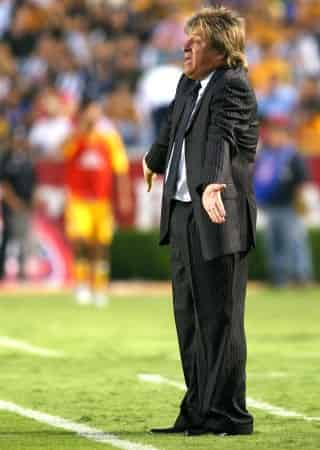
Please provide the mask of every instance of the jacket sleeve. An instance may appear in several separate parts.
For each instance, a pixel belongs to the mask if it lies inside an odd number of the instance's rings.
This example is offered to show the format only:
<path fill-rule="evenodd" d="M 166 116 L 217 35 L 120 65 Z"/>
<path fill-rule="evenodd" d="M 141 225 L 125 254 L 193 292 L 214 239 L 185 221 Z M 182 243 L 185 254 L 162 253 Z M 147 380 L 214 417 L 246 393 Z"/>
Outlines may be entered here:
<path fill-rule="evenodd" d="M 244 79 L 240 78 L 233 78 L 226 81 L 225 85 L 217 94 L 213 96 L 210 107 L 210 113 L 204 163 L 201 175 L 201 179 L 197 190 L 201 192 L 206 185 L 214 183 L 225 183 L 230 182 L 231 174 L 231 159 L 233 154 L 239 151 L 238 142 L 238 136 L 242 136 L 242 141 L 246 139 L 246 130 L 248 130 L 253 112 L 256 105 L 254 95 Z"/>

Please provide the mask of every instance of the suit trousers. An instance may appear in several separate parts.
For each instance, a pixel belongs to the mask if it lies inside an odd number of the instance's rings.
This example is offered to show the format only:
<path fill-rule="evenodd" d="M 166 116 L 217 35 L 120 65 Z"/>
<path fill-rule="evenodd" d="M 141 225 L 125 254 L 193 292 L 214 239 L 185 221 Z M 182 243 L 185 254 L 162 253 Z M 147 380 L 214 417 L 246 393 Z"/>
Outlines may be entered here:
<path fill-rule="evenodd" d="M 247 253 L 240 253 L 225 255 L 206 262 L 202 256 L 199 233 L 193 216 L 192 203 L 185 203 L 173 200 L 170 221 L 170 240 L 174 313 L 182 365 L 187 391 L 181 405 L 181 411 L 174 425 L 201 428 L 217 433 L 248 434 L 253 431 L 253 418 L 246 409 L 246 341 L 244 327 L 244 309 L 247 279 Z"/>

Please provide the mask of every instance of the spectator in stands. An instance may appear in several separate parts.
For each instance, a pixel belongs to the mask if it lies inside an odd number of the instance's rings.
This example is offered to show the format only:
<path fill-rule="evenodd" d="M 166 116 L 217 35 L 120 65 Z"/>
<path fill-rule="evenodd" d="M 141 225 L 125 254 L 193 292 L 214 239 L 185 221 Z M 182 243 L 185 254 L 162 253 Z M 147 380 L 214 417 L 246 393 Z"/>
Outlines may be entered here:
<path fill-rule="evenodd" d="M 5 32 L 9 29 L 11 21 L 11 17 L 14 5 L 12 0 L 1 0 L 0 3 L 0 37 L 2 37 Z"/>
<path fill-rule="evenodd" d="M 156 136 L 160 129 L 163 119 L 167 113 L 170 102 L 173 100 L 178 82 L 182 72 L 180 64 L 179 65 L 174 61 L 168 61 L 168 63 L 159 65 L 146 71 L 139 82 L 136 97 L 136 102 L 139 109 L 140 113 L 144 119 L 145 123 L 149 123 L 149 128 L 153 132 L 149 135 L 151 140 Z"/>
<path fill-rule="evenodd" d="M 0 102 L 5 102 L 7 97 L 13 89 L 14 83 L 15 78 L 16 80 L 17 74 L 17 65 L 15 60 L 10 49 L 6 44 L 0 43 Z"/>
<path fill-rule="evenodd" d="M 102 308 L 107 302 L 107 288 L 110 275 L 110 245 L 112 241 L 114 226 L 111 201 L 113 177 L 115 175 L 115 189 L 118 195 L 118 203 L 120 210 L 124 213 L 128 213 L 130 208 L 129 185 L 127 176 L 128 162 L 122 140 L 112 124 L 102 114 L 99 104 L 91 103 L 81 115 L 78 127 L 69 139 L 64 148 L 65 170 L 65 181 L 68 194 L 65 213 L 66 232 L 73 246 L 75 261 L 75 275 L 76 288 L 75 292 L 77 303 L 84 305 L 92 303 Z"/>
<path fill-rule="evenodd" d="M 282 80 L 278 75 L 273 75 L 268 81 L 263 90 L 257 91 L 257 93 L 259 104 L 259 114 L 264 117 L 277 117 L 290 116 L 296 109 L 298 101 L 298 89 L 291 82 Z"/>
<path fill-rule="evenodd" d="M 0 261 L 0 275 L 2 279 L 5 274 L 5 259 L 6 245 L 9 239 L 17 241 L 18 247 L 18 261 L 19 265 L 18 274 L 18 278 L 21 280 L 25 279 L 26 260 L 30 252 L 30 236 L 31 218 L 34 194 L 36 183 L 36 175 L 33 163 L 29 154 L 29 148 L 25 129 L 19 128 L 14 131 L 8 148 L 2 155 L 0 166 L 0 183 L 2 195 L 3 244 L 2 242 Z"/>
<path fill-rule="evenodd" d="M 120 36 L 114 43 L 115 47 L 115 55 L 116 57 L 114 62 L 113 71 L 114 80 L 123 82 L 127 83 L 132 91 L 136 91 L 137 82 L 141 75 L 141 69 L 139 63 L 139 40 L 133 35 L 128 34 Z"/>
<path fill-rule="evenodd" d="M 55 70 L 56 74 L 55 81 L 55 85 L 59 93 L 64 96 L 72 99 L 76 102 L 80 103 L 82 101 L 85 87 L 85 82 L 83 72 L 80 67 L 76 60 L 76 59 L 64 43 L 60 42 L 59 49 L 58 59 L 55 64 Z"/>
<path fill-rule="evenodd" d="M 19 58 L 26 58 L 34 50 L 37 40 L 42 17 L 41 12 L 36 6 L 31 3 L 24 2 L 17 8 L 15 13 L 13 16 L 11 26 L 3 36 L 3 40 L 9 45 L 14 55 Z"/>
<path fill-rule="evenodd" d="M 305 79 L 300 88 L 300 104 L 295 117 L 296 129 L 296 134 L 299 147 L 304 153 L 318 155 L 320 154 L 320 87 L 319 80 L 313 77 Z"/>
<path fill-rule="evenodd" d="M 39 86 L 40 82 L 48 80 L 49 73 L 55 65 L 56 57 L 56 39 L 51 35 L 45 32 L 38 40 L 34 50 L 30 56 L 22 61 L 20 65 L 20 73 L 23 77 L 26 83 Z"/>
<path fill-rule="evenodd" d="M 105 3 L 105 13 L 102 17 L 105 19 L 103 23 L 106 33 L 107 37 L 112 39 L 120 37 L 128 33 L 134 32 L 134 22 L 129 5 L 128 0 L 107 0 Z"/>
<path fill-rule="evenodd" d="M 84 13 L 77 13 L 66 17 L 65 24 L 65 37 L 67 45 L 70 50 L 70 52 L 74 57 L 76 61 L 79 65 L 84 66 L 90 63 L 90 44 L 89 25 L 89 21 Z"/>
<path fill-rule="evenodd" d="M 292 71 L 292 67 L 279 53 L 277 46 L 273 44 L 268 42 L 264 42 L 261 46 L 263 51 L 263 55 L 262 59 L 255 64 L 251 70 L 250 77 L 252 81 L 255 88 L 258 92 L 267 90 L 271 80 L 283 80 L 283 81 L 292 79 L 291 77 Z"/>
<path fill-rule="evenodd" d="M 113 63 L 115 56 L 115 51 L 114 44 L 111 42 L 102 40 L 101 36 L 96 36 L 91 44 L 91 63 L 83 69 L 84 78 L 86 83 L 84 93 L 85 100 L 91 101 L 95 101 L 100 99 L 111 90 L 114 78 L 113 75 Z"/>
<path fill-rule="evenodd" d="M 289 58 L 289 62 L 291 62 L 297 77 L 297 79 L 302 80 L 307 77 L 319 77 L 320 73 L 320 60 L 319 47 L 314 30 L 310 26 L 300 26 L 295 27 L 295 35 L 292 41 L 288 42 L 288 46 L 290 50 L 288 54 Z"/>
<path fill-rule="evenodd" d="M 105 108 L 106 115 L 111 119 L 116 126 L 124 141 L 126 147 L 130 152 L 130 149 L 137 149 L 142 144 L 141 122 L 141 118 L 136 107 L 134 99 L 127 83 L 120 83 L 116 84 L 110 93 L 107 97 Z"/>
<path fill-rule="evenodd" d="M 66 114 L 61 96 L 59 96 L 57 90 L 48 88 L 48 90 L 40 93 L 38 97 L 38 112 L 37 110 L 38 116 L 34 121 L 29 134 L 29 140 L 34 152 L 38 157 L 56 159 L 59 155 L 61 146 L 71 132 L 72 130 L 72 122 L 70 117 Z"/>
<path fill-rule="evenodd" d="M 304 161 L 297 151 L 288 131 L 289 120 L 284 118 L 268 120 L 267 127 L 266 141 L 258 155 L 255 171 L 254 182 L 258 205 L 264 210 L 267 220 L 267 225 L 264 232 L 266 255 L 267 253 L 271 283 L 278 287 L 286 286 L 290 282 L 305 284 L 311 281 L 312 274 L 310 253 L 306 228 L 297 209 L 297 204 L 300 204 L 304 187 L 308 181 L 309 175 Z"/>
<path fill-rule="evenodd" d="M 172 2 L 169 16 L 165 18 L 155 25 L 151 38 L 151 45 L 155 54 L 154 56 L 156 64 L 162 64 L 167 61 L 169 57 L 177 59 L 181 56 L 181 50 L 185 41 L 184 24 L 183 18 L 181 15 L 180 8 Z"/>

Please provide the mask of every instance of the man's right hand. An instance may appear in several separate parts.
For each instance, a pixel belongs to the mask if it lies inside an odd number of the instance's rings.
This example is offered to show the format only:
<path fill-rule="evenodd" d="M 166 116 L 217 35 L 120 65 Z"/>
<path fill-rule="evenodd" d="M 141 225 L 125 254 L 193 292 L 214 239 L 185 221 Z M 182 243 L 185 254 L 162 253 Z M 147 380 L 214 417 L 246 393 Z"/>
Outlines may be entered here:
<path fill-rule="evenodd" d="M 210 184 L 204 189 L 202 196 L 202 203 L 203 207 L 209 216 L 212 222 L 218 224 L 223 224 L 226 220 L 226 214 L 223 202 L 221 198 L 221 192 L 226 188 L 226 184 Z"/>
<path fill-rule="evenodd" d="M 144 179 L 147 185 L 147 191 L 150 192 L 153 182 L 156 177 L 156 174 L 149 169 L 146 163 L 145 158 L 143 158 L 143 162 L 142 163 L 143 167 L 143 171 Z"/>

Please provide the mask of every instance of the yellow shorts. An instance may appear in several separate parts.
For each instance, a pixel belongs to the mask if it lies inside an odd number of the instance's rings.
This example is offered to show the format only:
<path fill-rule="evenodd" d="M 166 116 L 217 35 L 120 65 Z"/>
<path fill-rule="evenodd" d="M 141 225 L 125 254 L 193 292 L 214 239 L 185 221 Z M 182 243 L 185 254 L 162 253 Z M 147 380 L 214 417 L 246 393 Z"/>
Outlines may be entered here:
<path fill-rule="evenodd" d="M 103 245 L 110 245 L 113 237 L 114 223 L 112 211 L 111 201 L 99 200 L 90 201 L 72 197 L 67 200 L 65 212 L 65 221 L 66 233 L 69 239 L 72 240 L 80 239 L 92 243 L 97 243 Z"/>

